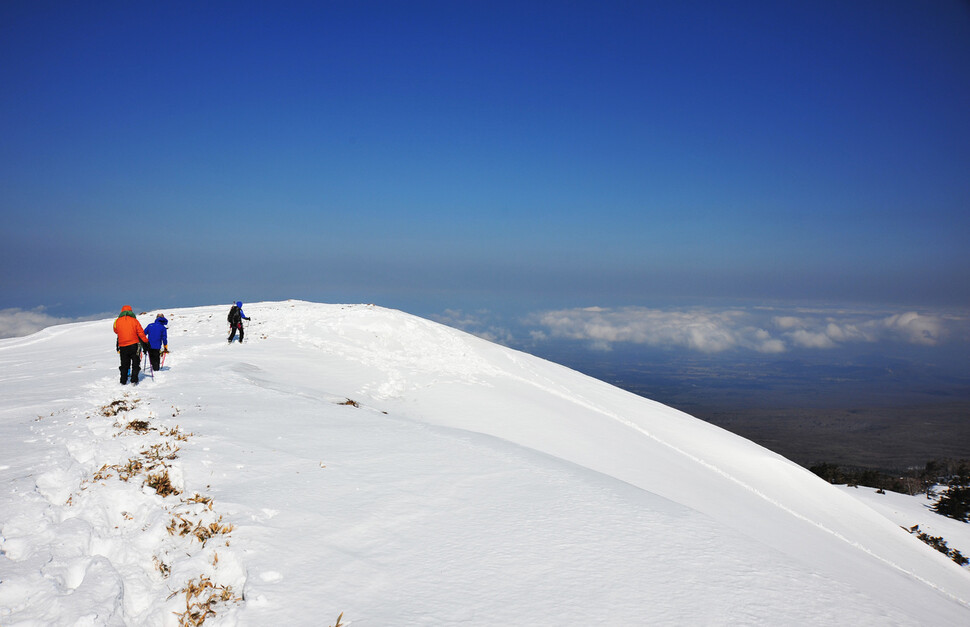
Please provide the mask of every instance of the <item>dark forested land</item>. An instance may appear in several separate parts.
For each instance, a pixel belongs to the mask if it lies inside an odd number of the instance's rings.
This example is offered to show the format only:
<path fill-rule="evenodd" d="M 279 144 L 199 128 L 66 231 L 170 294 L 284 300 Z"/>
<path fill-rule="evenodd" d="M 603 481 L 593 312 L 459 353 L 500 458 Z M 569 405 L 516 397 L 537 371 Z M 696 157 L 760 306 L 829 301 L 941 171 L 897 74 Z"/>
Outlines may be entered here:
<path fill-rule="evenodd" d="M 691 414 L 758 443 L 806 467 L 824 463 L 888 470 L 897 470 L 923 466 L 931 460 L 947 458 L 958 459 L 970 458 L 970 401 L 902 406 L 846 408 L 751 408 L 721 409 L 696 407 Z"/>
<path fill-rule="evenodd" d="M 894 472 L 923 467 L 934 459 L 970 459 L 970 378 L 953 376 L 950 370 L 896 361 L 888 368 L 884 359 L 873 357 L 835 366 L 791 361 L 737 361 L 675 358 L 644 360 L 641 355 L 574 353 L 553 354 L 553 359 L 634 393 L 671 406 L 751 440 L 807 468 L 821 464 Z"/>

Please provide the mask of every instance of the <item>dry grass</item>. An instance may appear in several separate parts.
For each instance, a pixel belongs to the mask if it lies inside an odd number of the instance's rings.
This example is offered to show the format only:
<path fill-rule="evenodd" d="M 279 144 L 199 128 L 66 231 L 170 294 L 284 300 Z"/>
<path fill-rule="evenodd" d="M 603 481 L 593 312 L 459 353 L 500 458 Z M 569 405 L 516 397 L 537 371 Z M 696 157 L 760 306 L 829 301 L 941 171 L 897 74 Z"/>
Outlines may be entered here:
<path fill-rule="evenodd" d="M 238 602 L 242 601 L 242 597 L 236 596 L 231 586 L 213 584 L 211 580 L 203 574 L 198 578 L 189 581 L 184 588 L 176 592 L 172 596 L 185 592 L 186 611 L 179 613 L 175 613 L 179 620 L 180 627 L 197 627 L 203 624 L 206 619 L 217 614 L 213 607 L 219 603 Z"/>
<path fill-rule="evenodd" d="M 156 568 L 161 574 L 163 578 L 168 578 L 171 573 L 171 566 L 161 560 L 157 556 L 153 556 L 153 562 Z"/>
<path fill-rule="evenodd" d="M 175 514 L 167 528 L 170 535 L 186 536 L 190 536 L 194 537 L 202 543 L 203 547 L 212 538 L 218 535 L 229 535 L 235 527 L 231 524 L 222 524 L 222 515 L 216 521 L 206 524 L 199 520 L 190 520 L 181 514 Z"/>
<path fill-rule="evenodd" d="M 161 465 L 165 467 L 165 461 L 171 461 L 176 459 L 180 447 L 173 446 L 169 441 L 152 445 L 147 449 L 139 453 L 148 461 L 153 462 L 151 468 Z"/>
<path fill-rule="evenodd" d="M 103 481 L 117 475 L 120 480 L 127 482 L 133 477 L 143 472 L 145 467 L 140 460 L 134 459 L 129 459 L 125 464 L 103 465 L 99 470 L 95 472 L 90 481 Z"/>
<path fill-rule="evenodd" d="M 190 503 L 204 504 L 211 512 L 213 507 L 213 502 L 211 497 L 202 496 L 196 492 L 193 496 L 185 500 L 185 502 Z"/>
<path fill-rule="evenodd" d="M 189 437 L 193 436 L 195 433 L 186 433 L 181 430 L 179 425 L 176 426 L 167 430 L 162 429 L 158 432 L 165 437 L 169 437 L 173 438 L 178 441 L 187 441 Z"/>
<path fill-rule="evenodd" d="M 147 420 L 133 420 L 123 425 L 121 418 L 113 424 L 119 430 L 115 436 L 127 433 L 143 435 L 155 430 L 165 440 L 149 446 L 122 464 L 103 464 L 90 479 L 82 482 L 82 489 L 86 489 L 85 484 L 97 481 L 104 481 L 115 476 L 126 482 L 138 476 L 143 478 L 143 485 L 151 487 L 163 498 L 180 495 L 181 491 L 172 485 L 169 469 L 170 462 L 178 458 L 179 447 L 175 443 L 186 441 L 194 434 L 184 432 L 177 426 L 170 428 L 152 428 Z M 175 613 L 179 625 L 197 627 L 216 614 L 219 604 L 236 603 L 244 600 L 235 594 L 231 586 L 214 583 L 209 577 L 203 575 L 190 581 L 173 595 L 185 593 L 185 611 Z M 181 506 L 165 506 L 173 516 L 167 528 L 170 535 L 194 537 L 204 547 L 212 538 L 221 537 L 229 547 L 228 535 L 235 529 L 232 524 L 224 523 L 221 515 L 214 521 L 203 521 L 200 516 L 189 513 L 174 513 L 175 508 L 191 509 L 197 512 L 213 511 L 213 499 L 195 492 L 190 498 L 181 498 Z M 98 413 L 107 417 L 119 416 L 136 408 L 140 400 L 125 398 L 103 405 Z M 152 559 L 155 568 L 164 579 L 171 576 L 174 567 L 155 554 Z M 217 567 L 219 562 L 218 554 L 213 554 L 212 565 Z M 181 411 L 173 406 L 173 418 Z M 127 520 L 134 519 L 128 513 L 122 513 Z M 67 501 L 68 506 L 73 504 L 73 494 Z M 341 627 L 339 617 L 337 627 Z"/>
<path fill-rule="evenodd" d="M 92 476 L 92 481 L 102 481 L 112 477 L 111 470 L 116 470 L 116 467 L 105 464 Z"/>
<path fill-rule="evenodd" d="M 118 414 L 130 411 L 134 409 L 140 401 L 140 399 L 129 399 L 127 398 L 116 400 L 100 408 L 99 413 L 107 417 L 117 416 Z"/>
<path fill-rule="evenodd" d="M 148 475 L 144 484 L 154 489 L 160 496 L 164 497 L 181 494 L 181 491 L 174 487 L 171 483 L 167 469 L 160 472 Z"/>
<path fill-rule="evenodd" d="M 137 433 L 146 433 L 150 430 L 149 423 L 144 420 L 133 420 L 126 425 L 124 429 L 127 430 L 133 431 Z"/>
<path fill-rule="evenodd" d="M 145 475 L 144 485 L 150 486 L 163 497 L 182 493 L 172 486 L 165 461 L 177 459 L 178 446 L 173 448 L 169 443 L 160 443 L 152 446 L 145 450 L 140 452 L 141 457 L 128 459 L 124 464 L 103 465 L 99 470 L 95 472 L 90 481 L 104 481 L 116 475 L 121 480 L 127 482 L 137 475 Z M 161 466 L 161 471 L 155 472 Z"/>
<path fill-rule="evenodd" d="M 118 478 L 123 481 L 127 481 L 136 475 L 140 474 L 145 469 L 145 465 L 140 462 L 142 461 L 135 459 L 129 459 L 124 465 L 118 464 L 108 467 L 108 468 L 117 472 L 118 474 Z M 106 470 L 103 465 L 100 470 Z"/>
<path fill-rule="evenodd" d="M 113 467 L 118 473 L 120 479 L 127 482 L 134 476 L 140 473 L 144 470 L 144 466 L 140 460 L 134 459 L 129 459 L 127 463 L 123 466 L 119 465 Z"/>
<path fill-rule="evenodd" d="M 337 404 L 341 405 L 352 406 L 356 408 L 360 408 L 360 404 L 357 402 L 348 398 L 346 401 Z"/>

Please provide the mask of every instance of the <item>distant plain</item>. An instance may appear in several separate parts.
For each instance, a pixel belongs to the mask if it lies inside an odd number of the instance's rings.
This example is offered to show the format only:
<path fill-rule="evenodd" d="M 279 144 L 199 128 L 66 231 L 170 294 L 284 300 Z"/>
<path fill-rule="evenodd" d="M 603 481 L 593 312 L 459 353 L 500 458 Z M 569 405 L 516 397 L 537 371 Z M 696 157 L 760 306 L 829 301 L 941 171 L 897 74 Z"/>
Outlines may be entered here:
<path fill-rule="evenodd" d="M 600 352 L 562 344 L 541 355 L 629 391 L 676 408 L 756 442 L 804 466 L 827 463 L 892 472 L 925 465 L 930 459 L 970 459 L 970 376 L 963 371 L 959 354 L 946 361 L 927 362 L 916 355 L 903 358 L 864 353 L 845 357 L 837 363 L 827 363 L 811 355 L 770 358 L 759 356 L 733 358 L 679 355 L 673 352 L 636 350 Z"/>

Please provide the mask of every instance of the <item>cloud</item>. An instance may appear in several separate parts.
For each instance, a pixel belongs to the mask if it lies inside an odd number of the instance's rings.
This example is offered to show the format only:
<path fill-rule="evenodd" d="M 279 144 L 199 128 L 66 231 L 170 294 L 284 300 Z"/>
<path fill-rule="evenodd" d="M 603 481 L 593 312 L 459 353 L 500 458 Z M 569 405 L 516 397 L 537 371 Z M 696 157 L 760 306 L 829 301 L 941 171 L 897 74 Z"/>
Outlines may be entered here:
<path fill-rule="evenodd" d="M 921 315 L 915 312 L 907 312 L 902 314 L 890 316 L 882 321 L 883 325 L 890 333 L 895 334 L 912 343 L 934 346 L 938 344 L 946 333 L 946 326 L 943 318 L 931 315 Z"/>
<path fill-rule="evenodd" d="M 795 317 L 785 316 L 773 317 L 773 323 L 794 346 L 825 349 L 856 342 L 871 343 L 890 341 L 900 341 L 911 344 L 937 346 L 948 333 L 946 319 L 936 315 L 908 312 L 873 318 L 871 314 L 848 314 L 841 312 L 836 316 Z"/>
<path fill-rule="evenodd" d="M 473 314 L 467 313 L 459 309 L 446 309 L 442 314 L 430 315 L 431 319 L 441 323 L 467 332 L 492 342 L 509 346 L 515 344 L 515 339 L 510 330 L 492 321 L 492 313 L 486 310 L 481 310 Z"/>
<path fill-rule="evenodd" d="M 620 309 L 594 308 L 573 309 L 545 312 L 537 315 L 537 321 L 551 337 L 555 337 L 589 341 L 599 348 L 606 348 L 615 343 L 623 342 L 662 347 L 667 346 L 678 346 L 706 353 L 715 353 L 737 348 L 745 348 L 765 353 L 782 352 L 786 347 L 765 329 L 749 324 L 750 314 L 739 310 L 716 311 L 704 310 L 672 311 L 632 307 Z"/>
<path fill-rule="evenodd" d="M 824 332 L 811 331 L 804 329 L 797 329 L 786 334 L 789 340 L 797 346 L 805 348 L 812 348 L 821 349 L 834 348 L 838 344 Z"/>
<path fill-rule="evenodd" d="M 637 307 L 618 308 L 588 307 L 541 312 L 532 317 L 533 324 L 541 328 L 531 333 L 537 342 L 553 338 L 563 338 L 589 342 L 592 347 L 607 351 L 616 343 L 628 343 L 662 347 L 677 347 L 705 353 L 714 353 L 742 349 L 768 354 L 785 352 L 794 349 L 828 350 L 856 343 L 898 342 L 935 347 L 949 335 L 949 326 L 966 323 L 963 319 L 913 312 L 884 315 L 840 310 L 804 310 L 785 312 L 764 308 L 715 310 L 711 309 L 665 310 Z"/>
<path fill-rule="evenodd" d="M 26 336 L 51 326 L 75 321 L 75 319 L 52 316 L 44 313 L 44 307 L 38 307 L 34 309 L 28 310 L 16 308 L 0 309 L 0 338 L 6 338 Z"/>
<path fill-rule="evenodd" d="M 802 317 L 788 316 L 775 316 L 772 320 L 775 325 L 776 326 L 783 329 L 802 329 L 806 327 L 806 322 Z"/>

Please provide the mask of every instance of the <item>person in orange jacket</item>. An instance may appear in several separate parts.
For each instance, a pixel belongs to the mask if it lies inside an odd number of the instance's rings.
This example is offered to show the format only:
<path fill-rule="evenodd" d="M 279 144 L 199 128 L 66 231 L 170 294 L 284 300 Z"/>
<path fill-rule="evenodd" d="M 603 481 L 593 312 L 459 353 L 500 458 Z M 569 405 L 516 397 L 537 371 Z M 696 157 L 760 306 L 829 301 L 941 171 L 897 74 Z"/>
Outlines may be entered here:
<path fill-rule="evenodd" d="M 129 367 L 131 372 L 130 379 L 132 384 L 137 384 L 140 369 L 141 353 L 141 347 L 148 347 L 148 339 L 143 328 L 135 316 L 131 307 L 127 305 L 122 308 L 120 315 L 114 322 L 113 329 L 117 336 L 116 348 L 120 355 L 120 369 L 121 376 L 120 381 L 123 385 L 127 383 L 129 378 Z"/>

